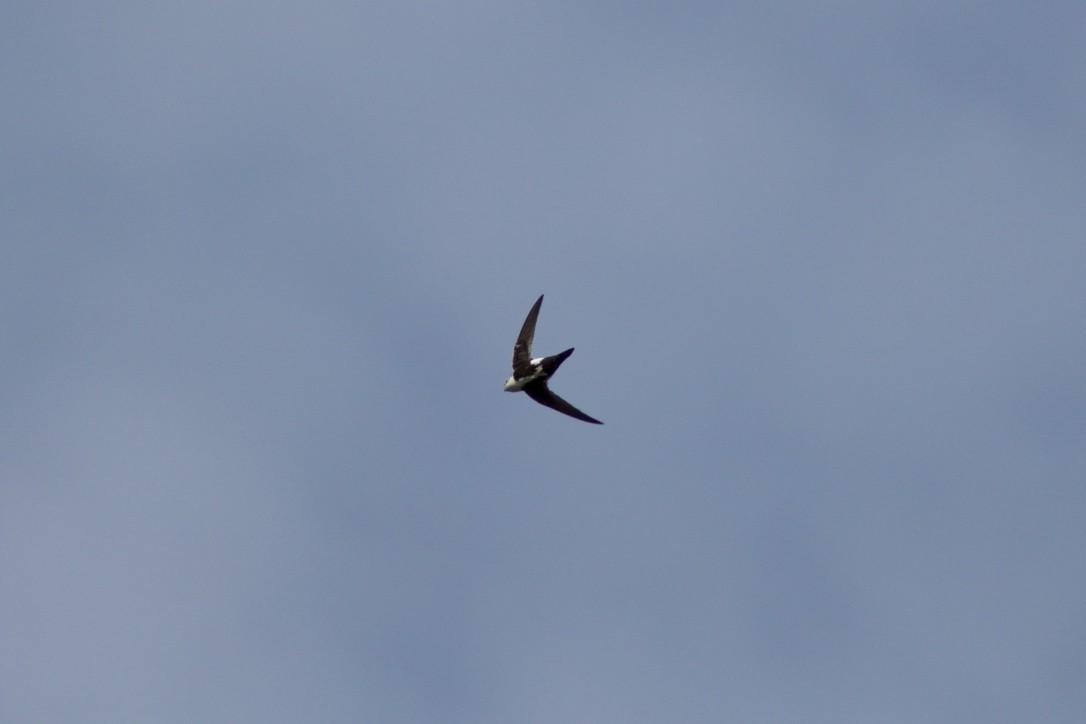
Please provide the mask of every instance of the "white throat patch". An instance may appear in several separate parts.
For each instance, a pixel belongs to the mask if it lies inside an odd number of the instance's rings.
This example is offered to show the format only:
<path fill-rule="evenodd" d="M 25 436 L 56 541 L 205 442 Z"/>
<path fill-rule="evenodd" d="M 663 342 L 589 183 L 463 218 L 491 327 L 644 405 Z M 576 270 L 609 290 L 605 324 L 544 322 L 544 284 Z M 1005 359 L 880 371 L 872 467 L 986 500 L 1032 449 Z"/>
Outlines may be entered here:
<path fill-rule="evenodd" d="M 537 367 L 535 373 L 518 379 L 514 376 L 510 376 L 506 381 L 504 385 L 504 391 L 515 392 L 523 390 L 525 386 L 539 377 L 543 370 L 537 366 L 542 360 L 544 358 L 536 358 L 531 360 L 532 365 Z"/>

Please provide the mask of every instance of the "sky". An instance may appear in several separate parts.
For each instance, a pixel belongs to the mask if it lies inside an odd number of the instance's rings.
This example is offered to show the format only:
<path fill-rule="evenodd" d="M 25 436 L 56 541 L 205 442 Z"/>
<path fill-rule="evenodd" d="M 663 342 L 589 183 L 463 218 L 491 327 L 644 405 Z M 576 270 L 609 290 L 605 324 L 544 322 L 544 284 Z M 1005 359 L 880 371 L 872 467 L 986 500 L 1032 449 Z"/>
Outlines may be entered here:
<path fill-rule="evenodd" d="M 6 3 L 0 17 L 0 647 L 0 721 L 313 722 L 1084 722 L 1086 705 L 1086 5 L 1071 3 L 336 2 Z M 541 293 L 536 355 L 576 347 L 551 386 L 604 426 L 587 425 L 502 390 L 517 330 Z"/>

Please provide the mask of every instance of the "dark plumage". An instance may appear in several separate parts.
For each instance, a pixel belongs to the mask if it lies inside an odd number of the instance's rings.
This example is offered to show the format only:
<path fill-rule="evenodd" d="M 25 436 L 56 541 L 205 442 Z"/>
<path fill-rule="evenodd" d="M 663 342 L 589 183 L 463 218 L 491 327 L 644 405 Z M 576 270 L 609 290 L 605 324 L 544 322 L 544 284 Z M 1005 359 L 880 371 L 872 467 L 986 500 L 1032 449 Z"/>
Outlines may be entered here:
<path fill-rule="evenodd" d="M 595 424 L 603 424 L 602 422 L 585 414 L 552 392 L 547 385 L 547 381 L 573 352 L 575 348 L 570 348 L 554 356 L 542 358 L 531 358 L 531 349 L 534 336 L 536 323 L 543 299 L 542 294 L 528 313 L 514 346 L 512 361 L 513 375 L 506 381 L 504 389 L 511 392 L 524 391 L 530 398 L 543 405 L 580 420 Z"/>

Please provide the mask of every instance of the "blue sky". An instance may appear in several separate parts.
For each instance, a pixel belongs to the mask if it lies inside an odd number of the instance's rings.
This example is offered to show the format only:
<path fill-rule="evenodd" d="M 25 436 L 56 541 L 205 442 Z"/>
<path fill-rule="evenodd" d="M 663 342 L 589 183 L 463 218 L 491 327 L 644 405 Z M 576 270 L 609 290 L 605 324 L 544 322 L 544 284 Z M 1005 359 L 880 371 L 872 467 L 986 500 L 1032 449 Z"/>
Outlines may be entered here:
<path fill-rule="evenodd" d="M 191 3 L 184 6 L 14 3 L 1 10 L 0 345 L 0 718 L 9 721 L 395 721 L 1078 722 L 1086 719 L 1086 325 L 1086 10 L 1075 3 L 629 3 Z M 577 348 L 553 384 L 559 393 L 606 425 L 588 426 L 501 390 L 516 333 L 535 297 L 544 292 L 535 352 Z"/>

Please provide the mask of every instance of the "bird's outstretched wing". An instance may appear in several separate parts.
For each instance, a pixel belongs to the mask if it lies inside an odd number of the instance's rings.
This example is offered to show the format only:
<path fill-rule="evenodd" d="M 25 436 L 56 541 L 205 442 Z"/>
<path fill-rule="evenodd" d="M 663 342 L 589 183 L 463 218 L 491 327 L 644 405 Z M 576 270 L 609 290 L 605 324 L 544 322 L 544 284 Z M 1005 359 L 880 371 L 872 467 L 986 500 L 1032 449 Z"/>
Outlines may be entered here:
<path fill-rule="evenodd" d="M 542 294 L 533 305 L 524 322 L 513 349 L 512 364 L 514 375 L 519 378 L 524 376 L 530 372 L 531 350 L 535 331 L 536 323 L 543 298 Z"/>
<path fill-rule="evenodd" d="M 593 424 L 603 424 L 602 422 L 585 414 L 548 389 L 545 381 L 537 380 L 526 385 L 523 390 L 529 397 L 537 402 L 574 418 Z"/>

